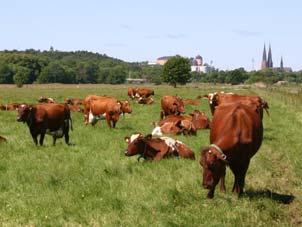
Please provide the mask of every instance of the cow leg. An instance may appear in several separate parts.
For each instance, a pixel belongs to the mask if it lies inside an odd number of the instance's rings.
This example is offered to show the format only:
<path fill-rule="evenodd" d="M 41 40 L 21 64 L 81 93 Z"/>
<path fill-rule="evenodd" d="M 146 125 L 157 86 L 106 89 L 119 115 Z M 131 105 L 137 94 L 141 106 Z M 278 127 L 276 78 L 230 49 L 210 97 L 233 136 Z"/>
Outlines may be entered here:
<path fill-rule="evenodd" d="M 55 136 L 53 136 L 53 146 L 55 146 L 57 137 Z"/>
<path fill-rule="evenodd" d="M 37 134 L 35 134 L 31 132 L 31 135 L 34 141 L 35 145 L 38 145 Z"/>
<path fill-rule="evenodd" d="M 224 172 L 223 172 L 221 177 L 220 180 L 220 191 L 222 192 L 226 192 L 225 181 L 226 168 L 225 170 L 224 168 Z"/>
<path fill-rule="evenodd" d="M 42 147 L 43 145 L 44 138 L 45 136 L 45 132 L 42 132 L 40 136 L 39 143 Z"/>
<path fill-rule="evenodd" d="M 114 129 L 116 125 L 116 121 L 111 122 L 113 123 L 113 127 Z"/>
<path fill-rule="evenodd" d="M 161 111 L 160 114 L 160 119 L 162 120 L 164 117 L 164 111 Z"/>
<path fill-rule="evenodd" d="M 245 178 L 246 174 L 249 164 L 249 159 L 248 161 L 243 163 L 237 171 L 233 171 L 234 175 L 235 175 L 235 179 L 233 187 L 232 192 L 235 192 L 239 197 L 243 192 L 243 190 L 245 182 Z"/>
<path fill-rule="evenodd" d="M 106 119 L 108 127 L 111 128 L 112 127 L 111 124 L 110 114 L 108 113 L 106 113 Z"/>
<path fill-rule="evenodd" d="M 214 187 L 208 191 L 207 198 L 212 199 L 214 197 L 215 187 Z"/>

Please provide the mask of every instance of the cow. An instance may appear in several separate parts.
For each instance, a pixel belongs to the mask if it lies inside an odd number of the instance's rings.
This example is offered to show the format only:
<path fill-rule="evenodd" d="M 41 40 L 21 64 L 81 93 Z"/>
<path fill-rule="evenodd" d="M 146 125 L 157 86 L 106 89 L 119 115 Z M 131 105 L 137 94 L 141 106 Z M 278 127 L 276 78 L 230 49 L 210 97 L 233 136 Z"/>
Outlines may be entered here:
<path fill-rule="evenodd" d="M 209 120 L 204 113 L 199 111 L 200 110 L 194 110 L 194 111 L 187 116 L 188 115 L 182 115 L 178 116 L 174 115 L 170 115 L 168 116 L 164 119 L 155 124 L 156 127 L 153 129 L 152 134 L 153 135 L 161 136 L 163 134 L 168 134 L 170 133 L 175 134 L 179 134 L 183 133 L 185 135 L 196 135 L 196 131 L 200 129 L 208 129 L 210 126 L 210 122 Z"/>
<path fill-rule="evenodd" d="M 221 181 L 221 191 L 225 191 L 224 176 L 225 178 L 226 165 L 229 166 L 235 177 L 233 188 L 233 192 L 236 192 L 239 197 L 243 192 L 246 173 L 249 166 L 250 160 L 257 152 L 261 145 L 263 137 L 263 127 L 262 120 L 255 105 L 248 105 L 237 102 L 238 103 L 220 105 L 216 108 L 211 125 L 210 136 L 210 146 L 207 147 L 201 150 L 200 164 L 203 169 L 203 187 L 209 190 L 207 197 L 209 198 L 213 198 L 216 185 Z"/>
<path fill-rule="evenodd" d="M 38 141 L 37 139 L 40 134 L 39 143 L 42 147 L 43 143 L 45 134 L 52 135 L 53 139 L 53 145 L 55 145 L 57 138 L 61 138 L 64 136 L 66 144 L 70 145 L 69 140 L 69 126 L 72 131 L 72 122 L 69 109 L 67 105 L 61 104 L 40 104 L 29 106 L 31 105 L 21 104 L 18 109 L 18 114 L 17 121 L 20 122 L 27 123 L 28 127 L 29 127 L 30 133 L 33 139 L 35 144 L 38 145 Z"/>
<path fill-rule="evenodd" d="M 154 101 L 155 100 L 151 97 L 145 98 L 141 97 L 137 99 L 137 103 L 140 104 L 145 104 L 149 105 L 153 103 Z"/>
<path fill-rule="evenodd" d="M 94 99 L 90 100 L 90 106 L 88 122 L 94 125 L 96 124 L 98 120 L 106 119 L 108 127 L 111 128 L 115 128 L 116 124 L 119 119 L 120 114 L 122 113 L 121 108 L 121 103 L 113 99 Z"/>
<path fill-rule="evenodd" d="M 121 111 L 120 113 L 124 115 L 126 113 L 130 114 L 132 113 L 132 109 L 129 102 L 127 100 L 125 101 L 118 101 L 116 98 L 108 96 L 101 96 L 93 95 L 89 95 L 84 99 L 83 103 L 84 107 L 84 121 L 86 125 L 89 123 L 89 117 L 91 102 L 94 100 L 110 100 L 115 101 L 115 102 L 120 104 L 121 106 Z M 105 119 L 103 115 L 100 119 Z"/>
<path fill-rule="evenodd" d="M 75 98 L 66 98 L 64 103 L 71 105 L 82 105 L 83 103 L 83 99 Z"/>
<path fill-rule="evenodd" d="M 128 95 L 132 100 L 136 98 L 137 97 L 140 97 L 137 95 L 136 97 L 137 90 L 137 88 L 133 87 L 129 87 L 128 90 L 128 94 L 127 92 Z"/>
<path fill-rule="evenodd" d="M 38 100 L 39 103 L 56 103 L 56 102 L 53 98 L 41 96 Z"/>
<path fill-rule="evenodd" d="M 261 115 L 261 119 L 263 116 L 263 108 L 267 113 L 269 115 L 268 109 L 269 109 L 268 103 L 260 97 L 258 96 L 254 96 L 240 95 L 232 93 L 216 92 L 203 96 L 208 99 L 212 115 L 213 115 L 216 107 L 222 104 L 229 103 L 240 102 L 248 105 L 253 104 L 258 107 L 259 114 Z"/>
<path fill-rule="evenodd" d="M 185 112 L 184 105 L 184 104 L 181 98 L 176 96 L 170 96 L 166 95 L 168 96 L 163 96 L 161 99 L 161 106 L 160 119 L 162 119 L 167 116 L 170 115 L 179 115 Z"/>
<path fill-rule="evenodd" d="M 5 142 L 7 142 L 7 139 L 1 136 L 0 137 L 0 143 Z"/>
<path fill-rule="evenodd" d="M 10 104 L 0 105 L 0 109 L 2 110 L 9 111 L 17 110 L 18 108 L 21 104 L 17 103 L 8 103 Z"/>
<path fill-rule="evenodd" d="M 150 96 L 155 94 L 153 89 L 152 89 L 141 87 L 137 88 L 136 87 L 136 92 L 135 96 L 138 97 L 146 98 L 150 97 Z"/>
<path fill-rule="evenodd" d="M 82 106 L 75 104 L 67 104 L 70 110 L 70 111 L 75 112 L 83 112 L 83 108 L 80 107 Z"/>
<path fill-rule="evenodd" d="M 142 157 L 146 160 L 154 160 L 158 161 L 164 158 L 171 156 L 177 156 L 190 159 L 195 159 L 195 155 L 193 151 L 186 145 L 180 141 L 172 138 L 167 137 L 163 137 L 153 138 L 152 135 L 143 136 L 143 134 L 139 133 L 135 133 L 129 137 L 125 137 L 125 141 L 126 141 L 128 145 L 124 155 L 129 156 L 139 155 L 138 162 Z"/>
<path fill-rule="evenodd" d="M 191 105 L 196 106 L 200 105 L 200 101 L 199 100 L 187 99 L 183 99 L 183 102 L 185 106 L 187 105 Z"/>

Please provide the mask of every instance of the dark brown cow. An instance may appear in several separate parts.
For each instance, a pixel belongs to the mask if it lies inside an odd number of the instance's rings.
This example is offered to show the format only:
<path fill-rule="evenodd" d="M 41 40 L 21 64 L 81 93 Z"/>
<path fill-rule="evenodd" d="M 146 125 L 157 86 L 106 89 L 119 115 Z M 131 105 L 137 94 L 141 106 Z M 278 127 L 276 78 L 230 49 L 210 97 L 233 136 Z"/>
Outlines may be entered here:
<path fill-rule="evenodd" d="M 96 124 L 98 120 L 106 119 L 107 123 L 110 129 L 111 127 L 115 128 L 116 124 L 119 119 L 120 114 L 122 113 L 121 108 L 121 103 L 113 99 L 94 99 L 90 101 L 89 120 L 89 124 L 90 122 L 93 126 L 94 125 Z"/>
<path fill-rule="evenodd" d="M 67 105 L 61 104 L 39 104 L 31 106 L 23 104 L 18 107 L 18 116 L 17 121 L 27 123 L 32 137 L 36 146 L 38 143 L 37 138 L 39 134 L 40 136 L 39 143 L 42 147 L 43 143 L 45 134 L 49 134 L 53 136 L 53 145 L 55 145 L 57 138 L 62 138 L 64 135 L 66 144 L 70 145 L 69 142 L 69 125 L 72 130 L 72 121 L 70 115 L 70 111 Z"/>
<path fill-rule="evenodd" d="M 138 162 L 141 157 L 147 160 L 156 160 L 158 161 L 164 158 L 171 156 L 178 156 L 184 158 L 195 159 L 195 155 L 193 151 L 183 143 L 181 141 L 172 139 L 168 137 L 152 138 L 152 136 L 148 135 L 144 137 L 141 133 L 137 133 L 125 138 L 125 139 L 128 144 L 128 146 L 125 152 L 125 156 L 130 156 L 139 155 Z"/>
<path fill-rule="evenodd" d="M 268 103 L 258 96 L 254 96 L 240 95 L 232 93 L 216 92 L 203 96 L 209 100 L 209 103 L 212 114 L 214 114 L 215 108 L 220 105 L 223 104 L 239 102 L 249 105 L 252 104 L 256 105 L 261 116 L 262 119 L 263 115 L 263 110 L 264 108 L 268 115 L 269 115 L 268 109 L 269 109 Z"/>
<path fill-rule="evenodd" d="M 152 132 L 152 135 L 162 136 L 160 135 L 164 134 L 168 134 L 170 133 L 175 134 L 179 134 L 183 133 L 185 135 L 196 135 L 196 131 L 199 129 L 205 129 L 209 128 L 210 124 L 209 120 L 204 113 L 199 111 L 200 110 L 194 110 L 193 112 L 188 115 L 190 116 L 182 115 L 181 116 L 171 115 L 167 116 L 166 118 L 160 121 L 155 125 L 157 125 Z"/>
<path fill-rule="evenodd" d="M 41 96 L 38 100 L 39 103 L 56 103 L 56 102 L 53 98 Z"/>
<path fill-rule="evenodd" d="M 218 106 L 215 111 L 211 126 L 210 137 L 210 141 L 211 145 L 201 151 L 201 156 L 200 163 L 203 168 L 203 186 L 209 190 L 207 197 L 213 199 L 215 187 L 221 179 L 221 190 L 225 191 L 224 179 L 226 167 L 228 164 L 235 177 L 233 189 L 238 195 L 242 194 L 245 180 L 245 176 L 251 159 L 259 149 L 261 145 L 263 137 L 263 129 L 262 120 L 254 105 L 245 105 L 239 102 L 234 104 L 226 104 Z"/>
<path fill-rule="evenodd" d="M 185 112 L 184 105 L 184 104 L 181 98 L 176 96 L 163 96 L 161 99 L 161 108 L 160 119 L 162 119 L 167 116 L 170 115 L 179 115 Z"/>
<path fill-rule="evenodd" d="M 0 143 L 5 142 L 7 142 L 7 139 L 1 136 L 0 137 Z"/>

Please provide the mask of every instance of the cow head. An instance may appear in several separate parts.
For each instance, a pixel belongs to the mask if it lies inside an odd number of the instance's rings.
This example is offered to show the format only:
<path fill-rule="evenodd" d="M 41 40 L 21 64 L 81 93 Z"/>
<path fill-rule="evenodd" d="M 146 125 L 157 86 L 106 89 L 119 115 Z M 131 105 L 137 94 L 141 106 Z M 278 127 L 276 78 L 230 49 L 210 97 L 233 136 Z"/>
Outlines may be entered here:
<path fill-rule="evenodd" d="M 205 129 L 209 128 L 210 124 L 210 121 L 209 120 L 204 113 L 199 111 L 200 110 L 194 110 L 193 112 L 189 114 L 192 118 L 192 123 L 195 127 L 197 129 Z"/>
<path fill-rule="evenodd" d="M 132 109 L 129 102 L 127 100 L 125 101 L 120 101 L 121 105 L 121 109 L 123 114 L 126 113 L 132 114 L 130 113 L 132 113 Z"/>
<path fill-rule="evenodd" d="M 173 107 L 174 107 L 176 111 L 174 111 L 178 114 L 182 114 L 185 113 L 185 108 L 183 100 L 179 97 L 178 96 L 175 103 L 173 103 Z"/>
<path fill-rule="evenodd" d="M 25 122 L 29 119 L 30 113 L 32 109 L 32 107 L 28 105 L 24 104 L 22 104 L 18 107 L 17 111 L 18 111 L 17 121 L 20 122 Z"/>
<path fill-rule="evenodd" d="M 133 156 L 139 154 L 143 155 L 144 151 L 145 152 L 147 144 L 146 145 L 146 141 L 152 138 L 151 134 L 144 137 L 141 133 L 135 133 L 129 137 L 125 137 L 125 140 L 128 144 L 128 146 L 125 152 L 125 155 L 128 156 Z"/>
<path fill-rule="evenodd" d="M 219 93 L 215 92 L 214 93 L 210 93 L 206 95 L 205 95 L 202 97 L 208 99 L 209 104 L 211 111 L 212 114 L 214 114 L 215 108 L 218 104 L 218 100 L 219 96 L 218 98 L 219 94 L 218 96 Z"/>
<path fill-rule="evenodd" d="M 203 179 L 202 183 L 203 187 L 210 190 L 208 195 L 209 199 L 213 197 L 215 188 L 219 181 L 221 177 L 225 174 L 226 164 L 226 156 L 214 148 L 212 147 L 209 147 L 202 149 L 201 153 L 200 164 L 203 168 Z"/>

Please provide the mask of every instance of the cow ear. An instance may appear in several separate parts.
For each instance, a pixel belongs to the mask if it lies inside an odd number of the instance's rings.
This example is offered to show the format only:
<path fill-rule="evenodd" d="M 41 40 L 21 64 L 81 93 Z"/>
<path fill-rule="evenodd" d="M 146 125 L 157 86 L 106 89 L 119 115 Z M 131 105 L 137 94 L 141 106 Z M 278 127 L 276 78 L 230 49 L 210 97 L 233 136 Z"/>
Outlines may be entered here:
<path fill-rule="evenodd" d="M 144 139 L 148 140 L 152 139 L 152 134 L 149 134 L 145 136 Z"/>
<path fill-rule="evenodd" d="M 130 137 L 126 136 L 128 137 L 125 137 L 125 142 L 129 143 L 130 141 Z"/>
<path fill-rule="evenodd" d="M 209 153 L 211 153 L 215 155 L 216 157 L 224 162 L 226 162 L 227 158 L 227 156 L 226 155 L 219 152 L 213 149 L 211 149 L 213 150 L 209 149 Z"/>

